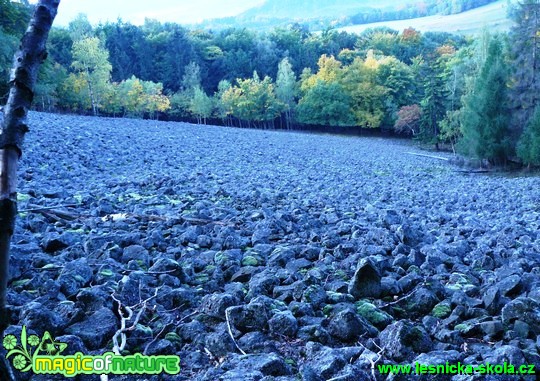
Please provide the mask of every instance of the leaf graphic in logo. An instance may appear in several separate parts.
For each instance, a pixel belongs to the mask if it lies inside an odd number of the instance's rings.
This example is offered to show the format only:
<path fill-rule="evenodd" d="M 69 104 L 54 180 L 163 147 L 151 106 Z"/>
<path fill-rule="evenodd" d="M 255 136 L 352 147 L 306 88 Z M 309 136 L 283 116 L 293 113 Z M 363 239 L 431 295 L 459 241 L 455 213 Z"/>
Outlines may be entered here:
<path fill-rule="evenodd" d="M 56 342 L 53 338 L 49 332 L 45 332 L 43 338 L 39 347 L 39 352 L 46 352 L 50 356 L 54 356 L 58 355 L 64 351 L 68 346 L 66 343 Z"/>
<path fill-rule="evenodd" d="M 8 335 L 6 335 L 3 340 L 3 345 L 5 349 L 9 351 L 14 349 L 16 347 L 17 343 L 17 339 L 14 335 L 10 334 Z"/>

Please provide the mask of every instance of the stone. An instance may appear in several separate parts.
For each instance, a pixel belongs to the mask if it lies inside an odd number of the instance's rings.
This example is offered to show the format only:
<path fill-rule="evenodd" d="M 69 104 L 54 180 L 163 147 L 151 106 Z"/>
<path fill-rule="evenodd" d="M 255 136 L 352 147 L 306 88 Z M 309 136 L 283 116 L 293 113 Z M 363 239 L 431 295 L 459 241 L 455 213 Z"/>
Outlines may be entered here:
<path fill-rule="evenodd" d="M 352 280 L 349 285 L 348 292 L 357 299 L 366 298 L 378 298 L 381 292 L 381 276 L 374 262 L 371 258 L 363 258 L 359 263 Z"/>
<path fill-rule="evenodd" d="M 358 302 L 356 307 L 359 315 L 365 319 L 371 324 L 379 329 L 383 329 L 392 323 L 393 317 L 384 311 L 378 308 L 374 305 L 370 303 L 366 302 Z"/>
<path fill-rule="evenodd" d="M 22 307 L 21 311 L 20 320 L 22 325 L 26 326 L 28 330 L 33 330 L 40 335 L 47 331 L 53 335 L 59 335 L 66 326 L 68 322 L 61 317 L 58 313 L 53 310 L 51 310 L 41 303 L 36 302 L 32 302 Z"/>
<path fill-rule="evenodd" d="M 277 312 L 269 321 L 269 326 L 270 332 L 276 335 L 284 335 L 292 338 L 295 337 L 298 330 L 298 322 L 291 312 L 287 310 L 288 311 Z"/>
<path fill-rule="evenodd" d="M 405 320 L 401 320 L 392 324 L 382 331 L 379 336 L 381 347 L 386 349 L 385 353 L 391 358 L 396 361 L 401 362 L 411 358 L 414 353 L 426 353 L 430 351 L 433 345 L 431 340 L 425 331 L 421 327 L 415 326 L 410 322 Z"/>
<path fill-rule="evenodd" d="M 93 314 L 89 316 L 81 322 L 68 327 L 65 331 L 69 334 L 77 336 L 82 339 L 86 347 L 90 350 L 96 350 L 102 348 L 111 340 L 113 335 L 120 327 L 118 320 L 111 310 L 105 308 L 101 308 Z"/>
<path fill-rule="evenodd" d="M 288 366 L 285 362 L 283 358 L 274 353 L 270 353 L 266 354 L 251 354 L 231 359 L 224 365 L 248 371 L 257 371 L 266 376 L 271 376 L 276 377 L 289 375 L 291 372 Z"/>
<path fill-rule="evenodd" d="M 353 342 L 357 340 L 359 336 L 365 334 L 372 337 L 377 331 L 363 318 L 358 315 L 354 310 L 347 309 L 337 313 L 336 315 L 332 317 L 328 326 L 328 332 L 333 336 L 344 342 Z"/>
<path fill-rule="evenodd" d="M 137 262 L 140 266 L 144 268 L 148 268 L 150 264 L 150 256 L 148 250 L 142 246 L 138 245 L 132 245 L 125 248 L 122 255 L 122 263 L 128 263 L 129 261 L 133 261 Z"/>
<path fill-rule="evenodd" d="M 69 247 L 69 244 L 65 238 L 67 236 L 62 236 L 54 231 L 53 233 L 46 233 L 43 237 L 42 242 L 41 240 L 41 245 L 43 249 L 46 253 L 54 253 Z"/>
<path fill-rule="evenodd" d="M 79 291 L 82 288 L 89 283 L 92 278 L 93 274 L 92 268 L 88 265 L 87 259 L 84 257 L 67 263 L 61 273 L 57 281 L 59 283 L 61 292 L 68 297 L 76 295 Z"/>
<path fill-rule="evenodd" d="M 509 326 L 517 320 L 528 324 L 531 334 L 535 336 L 540 335 L 540 303 L 530 298 L 524 297 L 520 297 L 511 301 L 503 307 L 501 315 L 503 324 L 508 325 Z"/>
<path fill-rule="evenodd" d="M 201 312 L 218 319 L 225 320 L 225 313 L 226 309 L 233 306 L 238 305 L 239 300 L 233 296 L 229 294 L 223 293 L 225 294 L 214 294 L 205 296 L 202 301 L 200 308 Z"/>

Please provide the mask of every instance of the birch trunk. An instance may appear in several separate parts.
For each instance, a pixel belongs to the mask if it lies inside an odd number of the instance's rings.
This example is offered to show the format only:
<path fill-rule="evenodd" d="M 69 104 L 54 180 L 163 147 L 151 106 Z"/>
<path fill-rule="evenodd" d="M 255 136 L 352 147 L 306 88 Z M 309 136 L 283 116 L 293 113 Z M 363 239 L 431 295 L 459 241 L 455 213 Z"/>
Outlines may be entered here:
<path fill-rule="evenodd" d="M 9 270 L 10 242 L 14 231 L 17 208 L 17 177 L 18 161 L 22 154 L 22 149 L 25 133 L 28 132 L 27 115 L 34 97 L 34 89 L 40 65 L 47 57 L 46 46 L 48 35 L 57 12 L 60 0 L 40 0 L 36 7 L 28 28 L 22 39 L 20 47 L 15 55 L 10 80 L 10 91 L 8 101 L 4 110 L 4 118 L 0 132 L 0 339 L 9 323 L 6 308 L 6 299 Z M 1 355 L 0 364 L 0 376 L 2 380 L 10 380 L 13 376 L 8 364 L 4 361 L 5 357 Z"/>

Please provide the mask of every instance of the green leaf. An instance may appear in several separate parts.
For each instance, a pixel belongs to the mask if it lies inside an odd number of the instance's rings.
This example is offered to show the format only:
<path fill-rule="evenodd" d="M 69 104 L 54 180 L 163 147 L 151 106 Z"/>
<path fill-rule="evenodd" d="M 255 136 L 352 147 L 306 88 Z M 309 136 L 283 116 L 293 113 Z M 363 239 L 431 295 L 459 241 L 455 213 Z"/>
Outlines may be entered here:
<path fill-rule="evenodd" d="M 30 198 L 31 197 L 27 194 L 17 193 L 17 202 L 24 202 L 29 200 Z"/>
<path fill-rule="evenodd" d="M 12 285 L 14 287 L 23 287 L 30 283 L 31 281 L 31 279 L 21 279 L 23 280 L 18 280 L 13 282 Z"/>
<path fill-rule="evenodd" d="M 113 271 L 109 269 L 105 269 L 101 271 L 100 272 L 99 274 L 106 277 L 110 277 L 114 275 Z"/>

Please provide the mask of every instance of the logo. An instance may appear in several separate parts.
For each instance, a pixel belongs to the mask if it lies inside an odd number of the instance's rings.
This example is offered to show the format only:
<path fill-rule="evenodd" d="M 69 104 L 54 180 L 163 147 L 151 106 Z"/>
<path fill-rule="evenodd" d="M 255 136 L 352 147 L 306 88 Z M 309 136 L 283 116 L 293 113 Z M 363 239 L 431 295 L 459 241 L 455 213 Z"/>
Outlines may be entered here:
<path fill-rule="evenodd" d="M 66 377 L 74 377 L 81 374 L 88 375 L 154 375 L 164 373 L 175 375 L 180 372 L 180 358 L 176 356 L 149 356 L 138 354 L 123 356 L 108 352 L 100 356 L 88 356 L 79 352 L 74 355 L 61 355 L 69 345 L 55 340 L 48 331 L 41 338 L 36 335 L 27 335 L 27 327 L 23 326 L 20 338 L 20 343 L 16 336 L 11 334 L 5 336 L 2 343 L 7 352 L 6 358 L 11 361 L 14 368 L 21 372 L 30 372 L 47 375 L 60 374 Z"/>

